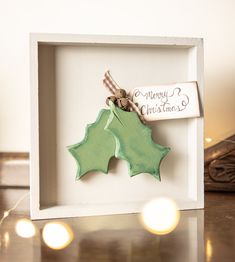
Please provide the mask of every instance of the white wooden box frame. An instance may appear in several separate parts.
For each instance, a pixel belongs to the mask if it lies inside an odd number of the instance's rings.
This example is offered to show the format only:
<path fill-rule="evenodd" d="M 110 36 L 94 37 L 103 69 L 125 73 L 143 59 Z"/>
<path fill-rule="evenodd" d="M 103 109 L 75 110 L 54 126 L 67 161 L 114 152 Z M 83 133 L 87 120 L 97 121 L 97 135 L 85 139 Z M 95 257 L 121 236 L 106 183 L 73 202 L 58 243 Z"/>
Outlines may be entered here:
<path fill-rule="evenodd" d="M 181 209 L 195 209 L 204 207 L 203 164 L 203 74 L 203 40 L 198 38 L 123 36 L 77 35 L 61 34 L 31 34 L 30 41 L 31 97 L 31 146 L 30 159 L 31 163 L 30 178 L 30 204 L 31 218 L 36 219 L 129 213 L 140 212 L 145 202 L 155 197 L 164 195 L 173 198 L 178 204 Z M 111 170 L 109 175 L 98 173 L 86 175 L 84 181 L 75 181 L 76 167 L 75 161 L 67 151 L 66 146 L 80 141 L 83 137 L 86 124 L 94 122 L 99 111 L 104 105 L 105 99 L 109 94 L 101 84 L 103 74 L 107 68 L 111 70 L 115 79 L 128 90 L 136 86 L 188 81 L 197 81 L 201 107 L 201 118 L 166 120 L 152 123 L 153 137 L 158 143 L 172 147 L 172 151 L 163 161 L 161 166 L 162 176 L 161 184 L 148 174 L 143 174 L 130 178 L 127 173 L 127 164 L 123 161 L 112 160 L 110 165 Z"/>

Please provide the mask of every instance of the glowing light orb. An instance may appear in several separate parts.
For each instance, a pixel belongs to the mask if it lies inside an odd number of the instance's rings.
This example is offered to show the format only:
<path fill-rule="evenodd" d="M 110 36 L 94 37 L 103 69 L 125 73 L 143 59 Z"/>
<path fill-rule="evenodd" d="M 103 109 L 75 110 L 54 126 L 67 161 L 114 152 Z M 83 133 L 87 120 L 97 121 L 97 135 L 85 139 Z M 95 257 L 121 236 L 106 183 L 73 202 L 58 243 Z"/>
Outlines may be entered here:
<path fill-rule="evenodd" d="M 208 143 L 212 142 L 212 138 L 208 137 L 204 139 L 206 140 L 205 141 Z"/>
<path fill-rule="evenodd" d="M 71 228 L 65 223 L 59 222 L 49 222 L 44 226 L 42 234 L 42 237 L 44 241 L 47 246 L 53 249 L 58 249 L 56 250 L 62 249 L 66 247 L 72 242 L 73 238 L 73 232 Z"/>
<path fill-rule="evenodd" d="M 161 197 L 163 198 L 158 198 L 151 201 L 147 203 L 144 207 L 141 215 L 141 219 L 145 228 L 152 233 L 160 235 L 168 234 L 174 230 L 178 224 L 180 216 L 177 206 L 174 201 L 170 199 Z"/>
<path fill-rule="evenodd" d="M 207 239 L 206 242 L 206 261 L 209 261 L 207 262 L 211 261 L 212 255 L 213 255 L 213 251 L 212 244 L 210 239 Z"/>
<path fill-rule="evenodd" d="M 34 224 L 28 219 L 19 219 L 16 224 L 15 229 L 15 230 L 17 234 L 18 235 L 23 238 L 30 238 L 34 236 L 36 232 L 36 230 Z"/>

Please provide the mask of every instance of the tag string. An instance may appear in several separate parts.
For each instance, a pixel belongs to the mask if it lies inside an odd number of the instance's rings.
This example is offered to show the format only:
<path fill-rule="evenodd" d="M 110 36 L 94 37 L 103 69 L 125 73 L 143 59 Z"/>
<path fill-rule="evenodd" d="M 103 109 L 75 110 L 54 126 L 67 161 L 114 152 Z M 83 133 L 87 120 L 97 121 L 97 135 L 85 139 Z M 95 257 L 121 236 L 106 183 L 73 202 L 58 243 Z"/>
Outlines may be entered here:
<path fill-rule="evenodd" d="M 103 82 L 104 85 L 109 91 L 113 96 L 108 97 L 106 102 L 108 106 L 109 105 L 108 101 L 111 100 L 116 105 L 120 108 L 126 111 L 132 111 L 136 112 L 143 124 L 145 121 L 137 105 L 133 102 L 131 98 L 124 89 L 120 88 L 120 87 L 111 75 L 109 70 L 107 71 L 106 71 L 104 75 Z"/>

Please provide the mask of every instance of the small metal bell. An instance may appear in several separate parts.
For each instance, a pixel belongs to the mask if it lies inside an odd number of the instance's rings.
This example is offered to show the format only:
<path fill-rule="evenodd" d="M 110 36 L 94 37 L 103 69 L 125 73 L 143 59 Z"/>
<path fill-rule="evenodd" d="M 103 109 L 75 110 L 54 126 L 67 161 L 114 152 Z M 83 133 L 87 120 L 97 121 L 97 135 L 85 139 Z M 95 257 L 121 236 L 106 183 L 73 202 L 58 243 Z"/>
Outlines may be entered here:
<path fill-rule="evenodd" d="M 114 94 L 116 98 L 125 98 L 126 96 L 127 95 L 125 90 L 123 89 L 118 89 L 114 92 L 116 93 Z"/>
<path fill-rule="evenodd" d="M 111 102 L 116 103 L 116 99 L 117 100 L 115 96 L 110 96 L 106 99 L 106 103 L 109 107 L 109 101 L 113 101 Z"/>

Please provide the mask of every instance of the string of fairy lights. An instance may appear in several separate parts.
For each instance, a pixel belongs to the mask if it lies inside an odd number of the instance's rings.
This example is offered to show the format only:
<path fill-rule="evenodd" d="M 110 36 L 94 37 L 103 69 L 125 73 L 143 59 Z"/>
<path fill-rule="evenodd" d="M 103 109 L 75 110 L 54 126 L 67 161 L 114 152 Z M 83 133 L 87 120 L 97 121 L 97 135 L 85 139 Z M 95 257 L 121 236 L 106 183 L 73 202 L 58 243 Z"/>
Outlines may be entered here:
<path fill-rule="evenodd" d="M 68 224 L 62 222 L 56 221 L 52 221 L 45 224 L 42 231 L 42 237 L 45 244 L 52 249 L 53 249 L 57 250 L 65 248 L 67 246 L 72 242 L 74 237 L 73 232 L 71 228 Z M 27 218 L 21 218 L 23 219 L 18 219 L 15 226 L 15 231 L 17 235 L 23 238 L 31 238 L 35 236 L 39 231 L 31 220 Z M 0 227 L 1 227 L 4 221 L 13 211 L 17 209 L 17 208 L 23 200 L 29 196 L 29 192 L 27 192 L 19 198 L 13 206 L 9 209 L 4 211 L 2 217 L 0 221 Z M 7 235 L 9 239 L 9 234 L 7 234 Z"/>
<path fill-rule="evenodd" d="M 4 211 L 3 214 L 3 215 L 0 221 L 0 226 L 1 226 L 4 220 L 9 216 L 11 212 L 15 210 L 22 201 L 28 196 L 29 196 L 29 192 L 28 192 L 25 194 L 17 200 L 15 204 L 9 209 Z"/>
<path fill-rule="evenodd" d="M 180 217 L 180 213 L 176 204 L 174 201 L 168 198 L 161 197 L 152 200 L 147 203 L 144 207 L 140 215 L 140 221 L 144 228 L 150 232 L 154 234 L 161 235 L 167 234 L 171 232 L 175 229 L 179 222 Z M 44 242 L 49 248 L 57 250 L 62 249 L 66 247 L 72 242 L 74 238 L 74 234 L 72 229 L 67 223 L 59 221 L 52 221 L 46 223 L 43 228 L 42 233 L 42 238 Z M 17 221 L 15 226 L 15 230 L 18 236 L 25 238 L 30 238 L 35 236 L 39 231 L 34 223 L 30 219 L 26 218 L 22 218 Z M 20 197 L 14 205 L 9 209 L 4 212 L 2 217 L 0 221 L 0 228 L 6 218 L 15 210 L 26 197 L 29 196 L 29 192 L 28 192 L 21 197 Z"/>

